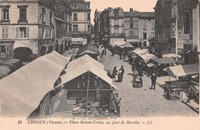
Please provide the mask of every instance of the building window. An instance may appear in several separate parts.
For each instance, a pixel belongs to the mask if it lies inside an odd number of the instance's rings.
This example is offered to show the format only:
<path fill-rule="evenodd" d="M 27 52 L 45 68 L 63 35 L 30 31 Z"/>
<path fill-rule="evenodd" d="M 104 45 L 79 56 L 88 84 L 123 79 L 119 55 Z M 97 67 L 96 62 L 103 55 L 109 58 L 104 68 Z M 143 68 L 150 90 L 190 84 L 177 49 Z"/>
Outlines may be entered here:
<path fill-rule="evenodd" d="M 90 21 L 90 13 L 88 13 L 87 18 L 88 21 Z"/>
<path fill-rule="evenodd" d="M 2 38 L 4 38 L 4 39 L 8 38 L 8 28 L 7 27 L 3 27 L 2 30 Z"/>
<path fill-rule="evenodd" d="M 76 33 L 78 32 L 78 25 L 73 25 L 73 32 Z"/>
<path fill-rule="evenodd" d="M 89 34 L 90 32 L 91 28 L 90 30 L 90 25 L 88 25 L 88 30 Z"/>
<path fill-rule="evenodd" d="M 191 25 L 191 20 L 190 13 L 187 11 L 185 11 L 183 15 L 183 23 L 184 29 L 184 33 L 189 34 L 190 33 Z"/>
<path fill-rule="evenodd" d="M 77 8 L 77 4 L 75 4 L 73 5 L 75 9 Z"/>
<path fill-rule="evenodd" d="M 138 30 L 139 27 L 138 22 L 139 21 L 133 21 L 133 29 Z"/>
<path fill-rule="evenodd" d="M 119 15 L 119 13 L 117 9 L 114 10 L 114 15 L 117 16 Z"/>
<path fill-rule="evenodd" d="M 144 28 L 142 29 L 146 30 L 147 28 L 147 21 L 145 19 L 144 24 Z"/>
<path fill-rule="evenodd" d="M 117 26 L 119 25 L 119 20 L 117 19 L 114 20 L 114 25 Z"/>
<path fill-rule="evenodd" d="M 76 21 L 78 20 L 77 15 L 75 12 L 73 15 L 73 18 L 74 16 L 73 20 Z"/>
<path fill-rule="evenodd" d="M 45 18 L 46 13 L 45 8 L 42 8 L 42 21 L 44 25 L 45 21 L 46 17 Z"/>
<path fill-rule="evenodd" d="M 155 22 L 152 22 L 152 30 L 156 29 L 155 28 Z"/>
<path fill-rule="evenodd" d="M 29 36 L 29 28 L 27 27 L 18 27 L 20 28 L 16 28 L 16 37 L 19 38 L 28 38 Z"/>
<path fill-rule="evenodd" d="M 133 31 L 130 31 L 130 37 L 133 37 Z"/>
<path fill-rule="evenodd" d="M 147 39 L 147 33 L 143 33 L 143 39 Z"/>
<path fill-rule="evenodd" d="M 52 19 L 53 15 L 52 11 L 50 11 L 50 24 L 52 24 Z"/>
<path fill-rule="evenodd" d="M 20 23 L 21 22 L 27 22 L 27 7 L 29 6 L 25 5 L 20 5 L 19 7 L 18 5 L 19 11 L 19 18 L 18 22 Z"/>
<path fill-rule="evenodd" d="M 3 21 L 8 21 L 9 19 L 9 9 L 7 8 L 3 9 L 2 8 L 3 16 Z"/>
<path fill-rule="evenodd" d="M 130 21 L 133 21 L 133 18 L 130 18 Z"/>
<path fill-rule="evenodd" d="M 0 46 L 0 53 L 6 53 L 6 46 Z"/>
<path fill-rule="evenodd" d="M 114 31 L 116 32 L 114 32 L 116 37 L 117 36 L 119 35 L 119 29 L 117 28 L 116 27 Z"/>
<path fill-rule="evenodd" d="M 154 38 L 155 37 L 155 33 L 153 32 L 151 32 L 151 38 Z"/>
<path fill-rule="evenodd" d="M 133 29 L 133 23 L 130 23 L 130 28 Z"/>

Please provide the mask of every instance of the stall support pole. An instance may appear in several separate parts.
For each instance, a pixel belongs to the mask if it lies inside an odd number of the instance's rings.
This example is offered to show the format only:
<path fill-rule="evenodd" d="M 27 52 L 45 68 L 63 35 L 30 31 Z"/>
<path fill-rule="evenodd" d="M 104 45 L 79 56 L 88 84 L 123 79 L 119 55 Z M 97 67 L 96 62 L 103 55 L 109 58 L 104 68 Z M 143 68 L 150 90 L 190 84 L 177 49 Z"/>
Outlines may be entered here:
<path fill-rule="evenodd" d="M 89 71 L 86 73 L 88 73 L 88 77 L 87 90 L 87 98 L 86 101 L 87 99 L 86 104 L 86 113 L 88 113 L 88 104 L 89 92 Z"/>

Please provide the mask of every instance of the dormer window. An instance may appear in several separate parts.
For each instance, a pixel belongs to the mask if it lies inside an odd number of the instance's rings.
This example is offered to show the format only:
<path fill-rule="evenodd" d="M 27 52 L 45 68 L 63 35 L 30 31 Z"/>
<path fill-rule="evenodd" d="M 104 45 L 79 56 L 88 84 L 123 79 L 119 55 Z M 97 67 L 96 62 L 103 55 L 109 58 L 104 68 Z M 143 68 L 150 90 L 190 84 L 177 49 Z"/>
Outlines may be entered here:
<path fill-rule="evenodd" d="M 117 16 L 119 15 L 118 12 L 119 11 L 115 9 L 114 11 L 114 15 Z"/>
<path fill-rule="evenodd" d="M 73 8 L 77 8 L 77 4 L 72 5 L 75 7 Z"/>

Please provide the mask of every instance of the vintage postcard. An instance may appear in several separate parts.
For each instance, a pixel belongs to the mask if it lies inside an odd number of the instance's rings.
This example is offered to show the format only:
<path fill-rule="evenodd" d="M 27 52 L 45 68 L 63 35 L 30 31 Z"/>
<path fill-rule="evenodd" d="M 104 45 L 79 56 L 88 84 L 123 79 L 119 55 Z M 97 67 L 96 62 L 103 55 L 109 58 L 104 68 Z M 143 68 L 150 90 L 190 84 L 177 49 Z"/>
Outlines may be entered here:
<path fill-rule="evenodd" d="M 200 0 L 194 0 L 78 0 L 0 0 L 0 118 L 0 128 L 29 129 L 100 129 L 146 129 L 163 130 L 167 129 L 200 130 L 199 105 L 199 70 L 200 48 Z"/>

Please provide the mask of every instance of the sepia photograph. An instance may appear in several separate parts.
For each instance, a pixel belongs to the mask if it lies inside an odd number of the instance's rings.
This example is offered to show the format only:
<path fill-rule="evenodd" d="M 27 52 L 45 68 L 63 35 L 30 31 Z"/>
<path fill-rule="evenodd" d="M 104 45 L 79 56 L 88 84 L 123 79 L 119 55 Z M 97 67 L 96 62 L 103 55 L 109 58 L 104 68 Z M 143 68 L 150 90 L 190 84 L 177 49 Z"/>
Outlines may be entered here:
<path fill-rule="evenodd" d="M 36 124 L 61 125 L 79 125 L 83 124 L 92 125 L 98 124 L 99 125 L 148 125 L 157 124 L 150 119 L 156 118 L 171 119 L 176 117 L 188 120 L 192 117 L 195 121 L 199 120 L 199 78 L 200 40 L 200 0 L 0 0 L 0 114 L 0 118 L 6 122 L 5 119 L 14 119 L 15 125 L 32 125 Z"/>

